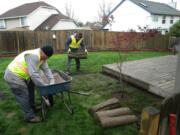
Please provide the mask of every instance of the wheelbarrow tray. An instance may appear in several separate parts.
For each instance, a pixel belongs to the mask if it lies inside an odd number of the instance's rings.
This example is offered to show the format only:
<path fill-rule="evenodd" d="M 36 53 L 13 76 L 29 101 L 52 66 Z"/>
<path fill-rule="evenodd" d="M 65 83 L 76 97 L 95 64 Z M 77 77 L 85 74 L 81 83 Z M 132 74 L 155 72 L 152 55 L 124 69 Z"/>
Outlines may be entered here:
<path fill-rule="evenodd" d="M 54 94 L 65 91 L 69 91 L 70 89 L 70 84 L 72 79 L 73 78 L 69 76 L 63 72 L 61 71 L 55 70 L 51 72 L 57 72 L 61 75 L 60 76 L 66 81 L 61 83 L 45 86 L 37 86 L 37 90 L 41 96 L 45 96 Z"/>
<path fill-rule="evenodd" d="M 68 55 L 68 57 L 73 58 L 86 59 L 87 59 L 87 53 L 85 52 L 69 52 Z"/>

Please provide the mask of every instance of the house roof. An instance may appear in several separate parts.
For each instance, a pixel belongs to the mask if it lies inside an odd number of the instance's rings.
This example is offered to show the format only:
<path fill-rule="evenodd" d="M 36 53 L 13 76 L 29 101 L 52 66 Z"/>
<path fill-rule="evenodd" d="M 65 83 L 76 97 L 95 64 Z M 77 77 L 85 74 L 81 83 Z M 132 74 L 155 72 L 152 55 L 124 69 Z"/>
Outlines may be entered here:
<path fill-rule="evenodd" d="M 46 20 L 35 29 L 36 30 L 44 30 L 47 26 L 49 30 L 59 22 L 59 20 L 64 19 L 68 19 L 70 18 L 61 14 L 54 14 L 52 15 Z"/>
<path fill-rule="evenodd" d="M 9 10 L 6 12 L 0 15 L 0 18 L 8 18 L 21 16 L 25 16 L 31 13 L 38 8 L 42 6 L 44 6 L 56 9 L 58 12 L 59 12 L 56 8 L 42 1 L 39 2 L 29 3 L 28 3 L 17 7 Z"/>
<path fill-rule="evenodd" d="M 152 14 L 165 15 L 169 15 L 180 16 L 180 11 L 174 8 L 173 8 L 170 6 L 164 3 L 152 2 L 153 1 L 143 0 L 129 0 L 131 1 L 139 6 Z"/>

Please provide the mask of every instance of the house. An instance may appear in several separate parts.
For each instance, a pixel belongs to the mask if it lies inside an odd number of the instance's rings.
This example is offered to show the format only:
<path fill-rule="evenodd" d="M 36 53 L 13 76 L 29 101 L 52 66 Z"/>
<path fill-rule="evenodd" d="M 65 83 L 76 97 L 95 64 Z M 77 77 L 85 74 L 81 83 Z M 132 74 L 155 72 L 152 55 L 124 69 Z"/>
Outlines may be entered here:
<path fill-rule="evenodd" d="M 71 26 L 70 28 L 77 28 L 77 26 L 72 20 L 65 16 L 56 8 L 42 1 L 38 2 L 30 3 L 28 3 L 9 10 L 9 11 L 6 12 L 0 15 L 0 30 L 2 31 L 17 28 L 25 28 L 29 30 L 35 30 L 38 28 L 43 28 L 40 26 L 44 24 L 44 22 L 50 22 L 51 22 L 51 26 L 48 26 L 48 25 L 44 28 L 53 28 L 47 30 L 57 30 L 62 29 L 62 27 L 69 29 L 70 23 L 73 27 Z M 50 21 L 49 21 L 50 19 L 55 19 Z"/>
<path fill-rule="evenodd" d="M 101 29 L 107 29 L 111 31 L 126 31 L 133 30 L 140 31 L 139 28 L 148 27 L 148 29 L 156 29 L 162 33 L 163 34 L 164 34 L 169 31 L 169 28 L 175 23 L 180 20 L 180 11 L 175 8 L 176 7 L 176 3 L 172 2 L 168 5 L 163 3 L 154 2 L 146 0 L 122 0 L 107 16 L 108 18 L 112 16 L 114 19 L 108 25 L 108 23 L 104 25 Z"/>
<path fill-rule="evenodd" d="M 68 17 L 61 14 L 53 14 L 35 29 L 36 30 L 65 30 L 72 29 L 70 30 L 74 29 L 72 30 L 76 29 L 80 29 L 73 20 Z"/>

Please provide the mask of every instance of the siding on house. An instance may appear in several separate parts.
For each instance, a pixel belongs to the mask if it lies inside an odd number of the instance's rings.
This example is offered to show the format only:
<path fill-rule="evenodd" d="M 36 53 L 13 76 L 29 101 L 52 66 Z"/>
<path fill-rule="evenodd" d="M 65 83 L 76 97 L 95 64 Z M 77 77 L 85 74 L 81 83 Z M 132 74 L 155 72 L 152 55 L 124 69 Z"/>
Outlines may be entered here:
<path fill-rule="evenodd" d="M 164 15 L 157 15 L 158 17 L 158 21 L 157 22 L 153 22 L 152 20 L 153 16 L 152 14 L 151 19 L 148 25 L 150 25 L 150 28 L 156 28 L 160 27 L 165 29 L 169 29 L 169 27 L 170 27 L 178 21 L 179 21 L 179 17 L 177 16 L 173 16 L 173 24 L 170 23 L 171 17 L 172 16 L 166 16 L 166 17 L 165 21 L 166 20 L 165 24 L 162 24 L 163 16 Z"/>
<path fill-rule="evenodd" d="M 74 22 L 70 20 L 63 19 L 59 21 L 52 29 L 53 30 L 62 30 L 75 29 L 80 29 Z"/>
<path fill-rule="evenodd" d="M 37 9 L 29 15 L 28 16 L 28 23 L 30 27 L 29 28 L 30 30 L 34 30 L 43 22 L 53 14 L 58 14 L 57 10 L 53 9 L 43 8 L 41 7 Z"/>
<path fill-rule="evenodd" d="M 3 30 L 15 28 L 17 27 L 20 27 L 20 22 L 19 18 L 14 18 L 16 19 L 11 19 L 5 20 L 6 29 Z"/>
<path fill-rule="evenodd" d="M 150 17 L 150 13 L 149 13 L 143 9 L 129 1 L 130 0 L 126 0 L 120 7 L 115 10 L 112 14 L 114 17 L 114 23 L 113 21 L 112 26 L 108 25 L 105 26 L 105 29 L 108 29 L 112 31 L 127 31 L 131 29 L 135 30 L 139 30 L 138 29 L 137 25 L 144 26 L 147 24 L 148 20 Z"/>

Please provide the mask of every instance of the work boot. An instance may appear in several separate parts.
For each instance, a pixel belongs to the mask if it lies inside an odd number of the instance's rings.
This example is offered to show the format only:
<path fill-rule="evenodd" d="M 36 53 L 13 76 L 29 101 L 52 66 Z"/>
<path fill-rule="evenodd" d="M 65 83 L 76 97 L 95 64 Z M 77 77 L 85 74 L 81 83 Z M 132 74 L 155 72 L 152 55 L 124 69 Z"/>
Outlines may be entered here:
<path fill-rule="evenodd" d="M 42 121 L 42 119 L 40 117 L 36 116 L 35 117 L 23 120 L 26 122 L 33 123 L 38 123 Z"/>

